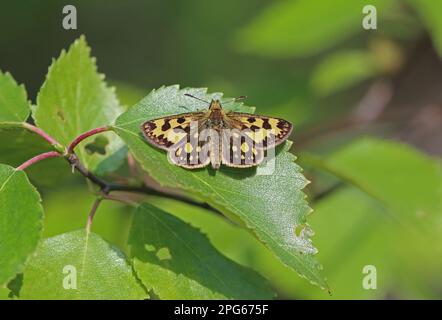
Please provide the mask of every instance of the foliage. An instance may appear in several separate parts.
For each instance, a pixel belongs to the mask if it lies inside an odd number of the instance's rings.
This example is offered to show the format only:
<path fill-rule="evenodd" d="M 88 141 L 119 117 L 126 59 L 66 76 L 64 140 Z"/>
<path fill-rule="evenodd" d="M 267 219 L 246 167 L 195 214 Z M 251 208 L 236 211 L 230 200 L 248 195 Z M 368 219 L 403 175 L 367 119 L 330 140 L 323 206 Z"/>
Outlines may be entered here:
<path fill-rule="evenodd" d="M 0 283 L 5 284 L 21 271 L 28 256 L 34 251 L 40 237 L 42 226 L 42 208 L 40 202 L 40 197 L 38 193 L 28 180 L 24 173 L 6 165 L 0 165 L 0 210 L 1 214 L 0 232 L 1 236 L 0 247 L 1 256 L 0 261 Z"/>
<path fill-rule="evenodd" d="M 205 0 L 182 2 L 147 4 L 127 15 L 144 26 L 135 31 L 130 22 L 103 30 L 102 23 L 89 33 L 95 51 L 100 57 L 100 68 L 115 79 L 108 80 L 117 90 L 106 84 L 83 36 L 53 61 L 41 88 L 39 70 L 47 67 L 25 60 L 1 67 L 15 75 L 0 73 L 0 299 L 217 299 L 310 298 L 328 299 L 355 298 L 440 298 L 442 258 L 442 178 L 440 158 L 428 156 L 403 141 L 414 141 L 402 133 L 438 120 L 435 114 L 414 118 L 410 125 L 401 122 L 407 115 L 407 109 L 385 109 L 388 117 L 354 126 L 354 111 L 377 112 L 367 107 L 378 98 L 370 96 L 372 84 L 388 83 L 398 103 L 419 111 L 419 101 L 405 97 L 400 89 L 404 74 L 419 75 L 414 66 L 432 55 L 422 55 L 427 32 L 439 56 L 441 51 L 440 3 L 429 0 L 372 1 L 378 12 L 378 31 L 361 29 L 363 1 L 291 0 L 274 2 L 225 0 L 214 12 Z M 208 86 L 233 95 L 247 94 L 251 105 L 257 104 L 257 113 L 283 117 L 295 124 L 292 140 L 277 148 L 275 173 L 259 176 L 255 170 L 211 169 L 189 171 L 168 164 L 165 153 L 146 144 L 139 131 L 140 123 L 150 118 L 207 108 L 205 104 L 182 96 L 187 91 L 206 99 L 223 95 L 199 87 Z M 90 182 L 87 189 L 74 160 L 68 158 L 67 146 L 79 135 L 98 128 L 111 129 L 81 140 L 75 151 L 80 163 L 96 177 L 135 189 L 147 184 L 146 194 L 105 193 L 101 186 Z M 0 38 L 2 63 L 14 60 L 12 48 L 35 45 L 53 25 L 40 31 L 22 21 L 24 30 L 36 29 L 26 45 L 17 30 Z M 378 272 L 378 290 L 366 290 L 361 286 L 364 265 L 375 265 Z M 39 52 L 45 60 L 73 37 L 55 34 L 53 43 Z M 51 150 L 61 155 L 18 170 L 26 161 Z M 91 230 L 83 230 L 94 200 L 100 202 Z M 97 14 L 98 7 L 84 2 L 82 13 L 84 21 Z M 32 123 L 58 141 L 53 145 L 28 128 Z M 71 265 L 77 270 L 77 288 L 65 289 L 63 285 L 72 274 Z M 167 20 L 145 18 L 145 12 L 169 12 Z M 415 97 L 421 93 L 416 82 L 404 88 Z M 254 108 L 237 103 L 227 107 L 253 113 Z M 122 6 L 112 5 L 103 20 L 123 10 Z M 129 153 L 135 157 L 135 166 L 125 159 Z M 421 91 L 429 101 L 433 101 L 430 91 Z M 161 86 L 178 81 L 186 86 Z M 106 196 L 112 196 L 124 202 L 107 201 Z M 6 15 L 1 20 L 13 24 Z"/>
<path fill-rule="evenodd" d="M 293 163 L 294 157 L 287 152 L 289 145 L 282 146 L 277 152 L 275 170 L 271 175 L 260 175 L 255 168 L 244 170 L 222 168 L 218 173 L 205 170 L 189 171 L 169 163 L 163 152 L 145 143 L 139 129 L 142 121 L 172 114 L 182 113 L 183 108 L 193 110 L 205 107 L 202 103 L 196 104 L 185 97 L 183 93 L 190 93 L 209 100 L 220 94 L 208 95 L 204 89 L 189 89 L 179 90 L 177 85 L 160 89 L 153 92 L 120 117 L 116 123 L 115 129 L 127 143 L 130 149 L 141 165 L 156 181 L 165 186 L 183 189 L 215 207 L 237 221 L 238 219 L 255 232 L 258 237 L 282 260 L 309 280 L 326 288 L 326 284 L 320 274 L 320 265 L 312 258 L 316 250 L 311 243 L 305 217 L 310 211 L 304 199 L 305 195 L 300 191 L 306 184 L 305 178 L 301 175 L 299 167 Z M 239 105 L 229 107 L 244 111 L 251 110 Z"/>
<path fill-rule="evenodd" d="M 122 252 L 109 246 L 99 236 L 87 231 L 66 233 L 44 240 L 34 256 L 30 258 L 24 271 L 23 284 L 17 295 L 22 298 L 140 298 L 147 297 L 147 290 L 153 289 L 154 294 L 162 298 L 269 298 L 273 295 L 264 278 L 224 257 L 195 229 L 151 206 L 145 204 L 137 208 L 128 242 L 132 259 L 133 274 Z M 192 109 L 203 107 L 184 97 L 184 92 L 220 98 L 221 94 L 207 95 L 203 89 L 180 90 L 176 87 L 166 87 L 153 92 L 119 118 L 113 128 L 126 142 L 144 169 L 161 184 L 182 189 L 222 211 L 229 217 L 247 226 L 284 262 L 312 282 L 327 287 L 313 256 L 316 251 L 309 238 L 310 232 L 305 219 L 310 210 L 301 189 L 307 184 L 298 166 L 293 163 L 294 157 L 287 152 L 290 144 L 280 147 L 276 161 L 276 173 L 270 176 L 256 175 L 256 170 L 222 171 L 216 175 L 209 171 L 191 172 L 168 164 L 164 154 L 150 147 L 139 138 L 139 130 L 141 121 L 157 116 L 179 112 L 182 106 Z M 103 157 L 88 154 L 83 142 L 79 147 L 79 159 L 86 168 L 81 169 L 70 153 L 71 142 L 84 131 L 93 130 L 98 126 L 110 126 L 121 110 L 112 93 L 105 87 L 101 77 L 97 74 L 84 39 L 80 38 L 52 64 L 32 113 L 37 125 L 45 131 L 45 137 L 34 129 L 30 130 L 42 136 L 77 169 L 103 172 L 115 171 L 118 167 L 113 159 L 105 171 L 96 169 L 104 163 L 111 149 L 106 148 Z M 8 232 L 2 232 L 2 244 L 19 257 L 4 257 L 8 272 L 1 281 L 3 285 L 23 269 L 24 260 L 32 253 L 40 236 L 42 216 L 38 200 L 34 200 L 34 210 L 11 206 L 16 199 L 5 191 L 2 211 L 2 227 Z M 16 103 L 17 96 L 22 97 L 18 108 L 26 109 L 18 116 L 5 112 L 1 119 L 9 129 L 30 128 L 24 122 L 28 106 L 22 88 L 15 84 L 10 75 L 2 75 L 7 81 L 3 91 L 10 101 L 5 101 L 8 105 Z M 22 253 L 12 249 L 9 232 L 17 222 L 17 210 L 30 216 L 27 220 L 32 226 L 22 224 L 23 228 L 35 228 L 22 239 L 29 241 Z M 62 272 L 65 265 L 73 265 L 78 271 L 77 289 L 71 291 L 60 285 L 66 276 Z M 5 166 L 4 186 L 16 181 L 10 177 L 26 179 L 21 167 L 27 168 L 28 164 L 24 164 L 16 169 Z M 232 103 L 231 108 L 251 112 L 252 108 Z M 164 248 L 171 257 L 157 258 Z M 153 231 L 158 232 L 161 238 L 149 238 Z M 110 277 L 114 281 L 104 281 L 102 277 Z M 160 258 L 162 268 L 155 267 L 158 262 Z M 228 184 L 233 188 L 229 190 L 222 187 Z M 110 192 L 100 187 L 105 196 Z M 192 271 L 185 266 L 194 264 Z M 31 200 L 36 191 L 29 192 Z M 15 189 L 4 188 L 18 194 Z M 21 204 L 29 205 L 25 198 Z M 152 277 L 152 271 L 159 276 Z M 124 283 L 123 289 L 116 291 Z"/>

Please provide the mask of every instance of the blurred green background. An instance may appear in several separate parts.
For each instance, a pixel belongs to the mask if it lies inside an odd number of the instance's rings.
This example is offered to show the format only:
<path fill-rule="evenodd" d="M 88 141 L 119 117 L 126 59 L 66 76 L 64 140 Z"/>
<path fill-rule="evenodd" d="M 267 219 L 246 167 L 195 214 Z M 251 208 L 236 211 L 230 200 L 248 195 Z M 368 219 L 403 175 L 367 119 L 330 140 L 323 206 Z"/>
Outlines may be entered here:
<path fill-rule="evenodd" d="M 257 106 L 257 113 L 283 117 L 295 124 L 293 151 L 311 183 L 306 190 L 314 212 L 308 220 L 316 234 L 313 239 L 332 291 L 331 295 L 312 285 L 284 266 L 247 232 L 213 213 L 168 200 L 151 197 L 153 203 L 202 229 L 218 249 L 231 258 L 255 269 L 268 278 L 281 299 L 305 299 L 367 298 L 382 299 L 419 298 L 442 299 L 442 193 L 440 159 L 442 151 L 442 24 L 440 17 L 442 2 L 434 0 L 370 1 L 354 0 L 206 1 L 202 0 L 174 1 L 77 1 L 3 1 L 0 5 L 0 69 L 11 73 L 19 83 L 24 83 L 33 103 L 53 57 L 84 33 L 98 63 L 99 69 L 116 89 L 121 102 L 129 108 L 150 91 L 163 85 L 179 84 L 183 87 L 208 87 L 210 91 L 220 91 L 229 96 L 248 95 L 247 104 Z M 30 176 L 42 193 L 46 215 L 44 236 L 50 236 L 82 227 L 94 198 L 81 178 L 72 175 L 62 160 L 56 159 L 31 167 Z M 123 249 L 131 217 L 124 205 L 107 203 L 99 209 L 93 230 Z M 0 162 L 17 165 L 44 148 L 38 140 L 21 133 L 2 132 L 0 136 Z M 78 30 L 62 29 L 62 8 L 67 3 L 77 7 Z M 377 30 L 362 29 L 363 8 L 368 3 L 377 8 Z M 374 265 L 377 269 L 377 290 L 365 290 L 362 286 L 364 265 Z M 10 147 L 16 144 L 24 144 L 21 153 Z M 128 175 L 128 168 L 121 168 L 120 175 Z"/>

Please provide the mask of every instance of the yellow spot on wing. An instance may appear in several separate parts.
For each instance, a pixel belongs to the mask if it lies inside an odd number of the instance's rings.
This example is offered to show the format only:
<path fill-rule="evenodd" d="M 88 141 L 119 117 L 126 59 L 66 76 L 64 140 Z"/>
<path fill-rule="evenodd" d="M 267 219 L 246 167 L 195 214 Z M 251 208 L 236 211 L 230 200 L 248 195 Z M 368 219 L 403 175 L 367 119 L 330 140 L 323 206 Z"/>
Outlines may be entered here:
<path fill-rule="evenodd" d="M 192 145 L 188 142 L 188 144 L 187 142 L 184 149 L 186 153 L 191 153 L 193 149 Z"/>

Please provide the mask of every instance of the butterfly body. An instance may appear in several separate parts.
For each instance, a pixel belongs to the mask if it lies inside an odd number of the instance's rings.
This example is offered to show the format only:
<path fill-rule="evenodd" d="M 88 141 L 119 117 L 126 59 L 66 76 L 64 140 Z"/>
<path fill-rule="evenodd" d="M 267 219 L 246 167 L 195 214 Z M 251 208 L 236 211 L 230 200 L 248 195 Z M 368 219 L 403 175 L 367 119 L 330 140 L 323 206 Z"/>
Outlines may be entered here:
<path fill-rule="evenodd" d="M 292 125 L 287 121 L 282 119 L 229 111 L 223 109 L 219 100 L 212 100 L 207 111 L 186 113 L 150 120 L 143 123 L 141 127 L 144 136 L 149 143 L 168 152 L 169 161 L 176 165 L 189 169 L 201 168 L 211 164 L 213 169 L 219 169 L 221 164 L 231 167 L 245 168 L 255 166 L 261 163 L 265 157 L 266 150 L 273 148 L 286 140 L 292 130 Z"/>

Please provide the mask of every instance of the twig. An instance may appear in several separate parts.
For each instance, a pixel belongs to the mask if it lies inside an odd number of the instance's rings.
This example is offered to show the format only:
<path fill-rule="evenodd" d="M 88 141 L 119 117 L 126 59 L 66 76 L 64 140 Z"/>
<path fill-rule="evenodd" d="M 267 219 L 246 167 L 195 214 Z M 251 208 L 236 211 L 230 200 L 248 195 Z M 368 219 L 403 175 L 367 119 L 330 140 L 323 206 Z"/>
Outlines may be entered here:
<path fill-rule="evenodd" d="M 130 206 L 136 207 L 139 204 L 135 202 L 124 198 L 122 197 L 117 196 L 113 195 L 103 195 L 103 198 L 107 200 L 119 202 L 126 204 Z"/>
<path fill-rule="evenodd" d="M 162 197 L 180 201 L 191 205 L 198 206 L 204 209 L 212 211 L 219 214 L 220 212 L 206 203 L 202 203 L 180 195 L 174 195 L 156 190 L 157 189 L 150 188 L 144 185 L 138 186 L 123 185 L 110 183 L 102 179 L 95 175 L 82 165 L 74 151 L 75 147 L 85 139 L 93 135 L 110 130 L 110 127 L 101 127 L 94 129 L 80 135 L 68 146 L 68 154 L 66 158 L 73 168 L 78 170 L 77 171 L 99 187 L 101 192 L 106 196 L 113 191 L 120 191 L 141 193 L 149 195 Z"/>
<path fill-rule="evenodd" d="M 41 129 L 28 123 L 23 123 L 22 126 L 28 130 L 32 131 L 40 136 L 56 148 L 57 151 L 49 151 L 36 156 L 28 160 L 15 169 L 18 170 L 23 170 L 36 163 L 45 159 L 59 157 L 65 157 L 69 164 L 82 175 L 94 184 L 98 186 L 102 195 L 100 202 L 104 198 L 108 198 L 110 192 L 117 191 L 133 192 L 162 197 L 177 200 L 192 205 L 196 206 L 219 213 L 219 211 L 205 203 L 198 202 L 186 197 L 165 193 L 146 186 L 133 186 L 110 183 L 102 179 L 91 172 L 81 163 L 74 151 L 75 147 L 85 139 L 96 134 L 110 130 L 110 126 L 101 127 L 93 129 L 82 134 L 75 138 L 69 145 L 67 150 L 55 139 Z M 89 228 L 99 204 L 97 200 L 89 216 L 88 224 Z"/>
<path fill-rule="evenodd" d="M 25 122 L 23 124 L 22 122 L 22 127 L 26 129 L 39 135 L 40 136 L 52 145 L 52 146 L 57 147 L 61 146 L 61 144 L 56 140 L 48 134 L 41 129 L 35 126 Z"/>
<path fill-rule="evenodd" d="M 331 166 L 327 163 L 321 157 L 311 154 L 307 153 L 303 153 L 303 155 L 299 158 L 301 163 L 307 166 L 311 167 L 315 169 L 329 174 L 339 179 L 345 183 L 354 187 L 358 189 L 370 197 L 378 202 L 385 210 L 386 214 L 400 225 L 406 229 L 413 232 L 416 230 L 414 226 L 401 220 L 398 216 L 389 210 L 389 204 L 381 197 L 363 184 L 360 183 L 352 177 L 343 173 Z M 340 187 L 339 183 L 336 187 Z"/>
<path fill-rule="evenodd" d="M 214 211 L 212 212 L 221 213 L 206 203 L 196 201 L 184 196 L 173 194 L 166 193 L 146 186 L 133 186 L 113 184 L 108 184 L 108 188 L 109 192 L 116 191 L 130 192 L 146 194 L 152 196 L 157 196 L 170 199 L 175 200 L 186 203 L 191 205 L 200 207 L 204 209 Z"/>
<path fill-rule="evenodd" d="M 99 187 L 101 192 L 105 195 L 109 195 L 110 192 L 118 191 L 140 193 L 153 196 L 157 196 L 171 199 L 180 201 L 192 205 L 196 206 L 219 213 L 220 212 L 207 204 L 196 201 L 189 198 L 178 195 L 174 195 L 162 192 L 146 186 L 138 186 L 122 185 L 118 184 L 110 183 L 100 178 L 95 175 L 82 165 L 78 158 L 75 154 L 71 154 L 67 159 L 70 164 L 81 174 L 86 178 Z"/>
<path fill-rule="evenodd" d="M 310 197 L 311 201 L 311 202 L 316 203 L 327 197 L 336 191 L 341 188 L 345 185 L 343 181 L 340 181 L 332 186 Z"/>
<path fill-rule="evenodd" d="M 72 154 L 68 155 L 67 154 L 66 158 L 70 165 L 86 178 L 88 179 L 95 184 L 99 186 L 101 191 L 105 193 L 109 193 L 109 192 L 108 188 L 110 184 L 100 178 L 96 176 L 92 173 L 86 168 L 83 165 L 80 161 L 75 153 Z"/>
<path fill-rule="evenodd" d="M 127 161 L 131 176 L 134 178 L 136 178 L 138 175 L 138 171 L 137 167 L 136 162 L 133 155 L 129 152 L 127 156 Z"/>
<path fill-rule="evenodd" d="M 93 220 L 94 217 L 100 204 L 103 199 L 102 197 L 97 197 L 97 198 L 94 203 L 88 216 L 88 218 L 86 228 L 87 233 L 90 233 Z"/>
<path fill-rule="evenodd" d="M 43 153 L 36 156 L 28 160 L 15 169 L 18 170 L 24 170 L 33 164 L 34 164 L 42 160 L 50 158 L 60 157 L 61 155 L 59 152 L 55 151 L 48 151 L 50 152 Z"/>
<path fill-rule="evenodd" d="M 96 134 L 103 132 L 109 131 L 111 127 L 107 126 L 103 126 L 105 127 L 99 127 L 86 132 L 80 135 L 73 140 L 68 147 L 68 154 L 69 154 L 73 153 L 76 146 L 81 142 L 87 138 Z"/>

